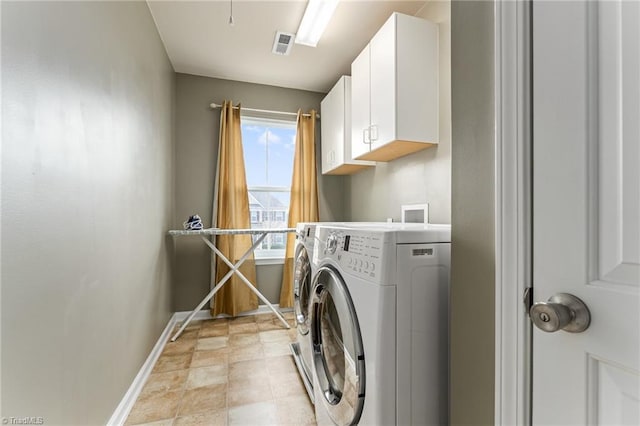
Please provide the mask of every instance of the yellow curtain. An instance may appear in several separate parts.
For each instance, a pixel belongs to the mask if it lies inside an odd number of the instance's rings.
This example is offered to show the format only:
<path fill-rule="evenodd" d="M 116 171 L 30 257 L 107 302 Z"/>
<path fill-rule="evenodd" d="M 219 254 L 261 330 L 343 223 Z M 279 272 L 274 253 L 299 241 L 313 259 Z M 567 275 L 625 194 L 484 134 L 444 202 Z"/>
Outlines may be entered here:
<path fill-rule="evenodd" d="M 231 101 L 225 101 L 221 110 L 217 173 L 216 180 L 216 191 L 213 215 L 216 219 L 214 226 L 223 229 L 239 229 L 250 228 L 250 215 L 240 123 L 240 105 L 234 109 Z M 223 313 L 234 316 L 240 312 L 257 309 L 258 305 L 257 296 L 234 274 L 216 294 L 212 303 L 212 315 L 217 315 Z M 216 244 L 219 249 L 232 263 L 236 263 L 252 244 L 252 239 L 250 235 L 226 235 L 217 237 Z M 246 276 L 248 280 L 255 283 L 256 274 L 253 253 L 240 267 L 240 271 Z M 214 286 L 230 269 L 222 260 L 216 257 Z"/>
<path fill-rule="evenodd" d="M 298 111 L 293 173 L 291 188 L 291 195 L 288 222 L 288 227 L 295 227 L 298 222 L 318 222 L 318 202 L 317 179 L 315 147 L 315 134 L 316 110 L 311 110 L 309 114 L 303 115 L 302 111 Z M 280 308 L 293 306 L 293 279 L 295 234 L 289 232 L 287 239 L 285 260 L 280 298 Z"/>

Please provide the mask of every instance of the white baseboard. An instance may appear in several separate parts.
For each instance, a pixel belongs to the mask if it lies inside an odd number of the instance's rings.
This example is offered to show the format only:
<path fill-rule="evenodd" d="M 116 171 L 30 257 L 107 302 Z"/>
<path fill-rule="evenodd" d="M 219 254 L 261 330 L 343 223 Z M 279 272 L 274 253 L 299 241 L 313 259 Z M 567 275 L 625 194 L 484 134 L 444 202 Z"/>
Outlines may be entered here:
<path fill-rule="evenodd" d="M 265 304 L 263 305 L 259 305 L 258 309 L 244 312 L 237 314 L 237 316 L 246 316 L 266 314 L 272 313 L 271 309 Z M 293 311 L 293 308 L 288 308 L 280 309 L 278 304 L 273 304 L 274 308 L 278 309 L 281 312 L 288 312 Z M 220 314 L 214 318 L 230 318 L 232 316 L 225 314 Z M 198 315 L 201 313 L 197 313 L 194 319 L 198 319 Z M 181 312 L 179 314 L 184 314 L 188 315 L 190 312 L 185 313 Z M 213 318 L 209 315 L 208 319 Z M 205 312 L 204 310 L 200 312 Z"/>
<path fill-rule="evenodd" d="M 147 358 L 121 401 L 107 423 L 107 425 L 123 425 L 139 395 L 164 347 L 170 336 L 171 332 L 178 321 L 175 314 L 173 314 L 152 350 Z"/>
<path fill-rule="evenodd" d="M 204 320 L 213 319 L 209 309 L 198 311 L 192 320 Z M 177 323 L 184 321 L 189 315 L 193 311 L 182 311 L 180 312 L 175 312 L 173 316 Z"/>
<path fill-rule="evenodd" d="M 125 422 L 152 370 L 161 354 L 164 347 L 171 337 L 171 333 L 175 325 L 185 320 L 192 311 L 183 311 L 174 313 L 135 378 L 111 417 L 107 423 L 110 426 L 123 425 Z M 259 305 L 258 309 L 241 313 L 237 316 L 245 316 L 267 314 L 272 312 L 270 308 L 266 305 Z M 204 320 L 213 319 L 209 309 L 198 311 L 192 320 Z M 229 316 L 223 313 L 215 318 L 224 318 Z M 292 311 L 292 308 L 284 308 L 282 312 Z M 279 309 L 279 304 L 273 304 L 275 308 Z"/>

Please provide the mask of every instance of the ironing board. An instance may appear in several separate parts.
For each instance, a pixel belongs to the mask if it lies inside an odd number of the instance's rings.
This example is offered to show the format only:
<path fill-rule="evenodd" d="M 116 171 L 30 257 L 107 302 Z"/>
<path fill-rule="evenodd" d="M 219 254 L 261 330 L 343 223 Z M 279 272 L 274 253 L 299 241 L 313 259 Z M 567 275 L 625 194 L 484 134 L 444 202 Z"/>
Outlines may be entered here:
<path fill-rule="evenodd" d="M 231 277 L 235 273 L 247 286 L 252 291 L 272 310 L 287 329 L 290 329 L 289 325 L 282 315 L 258 290 L 242 273 L 239 269 L 242 264 L 254 251 L 261 243 L 268 234 L 275 233 L 288 233 L 295 232 L 296 228 L 260 229 L 230 229 L 210 228 L 201 230 L 171 230 L 167 233 L 173 237 L 182 236 L 199 236 L 210 249 L 232 269 L 225 275 L 205 297 L 189 315 L 178 330 L 170 340 L 175 341 L 181 334 L 194 317 Z M 207 237 L 213 235 L 258 235 L 258 237 L 251 247 L 245 252 L 234 265 Z"/>

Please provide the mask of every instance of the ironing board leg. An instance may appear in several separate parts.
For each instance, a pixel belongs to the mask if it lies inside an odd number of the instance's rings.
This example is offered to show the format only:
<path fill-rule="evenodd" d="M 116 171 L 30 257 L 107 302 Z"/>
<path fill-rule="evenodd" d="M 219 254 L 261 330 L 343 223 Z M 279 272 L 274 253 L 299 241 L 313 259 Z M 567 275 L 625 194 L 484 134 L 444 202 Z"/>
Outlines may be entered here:
<path fill-rule="evenodd" d="M 214 244 L 207 240 L 205 242 L 229 267 L 233 269 L 240 279 L 246 284 L 248 288 L 256 294 L 275 314 L 278 318 L 284 325 L 288 330 L 290 327 L 289 325 L 282 315 L 246 277 L 241 271 L 239 271 L 237 266 L 232 264 L 219 250 Z M 261 234 L 261 238 L 259 238 L 260 242 L 267 234 Z"/>
<path fill-rule="evenodd" d="M 231 269 L 207 295 L 189 315 L 178 330 L 171 339 L 172 342 L 177 339 L 192 320 L 193 318 L 215 294 L 230 278 L 235 273 L 240 273 L 238 269 L 267 235 L 266 233 L 261 235 L 256 241 L 243 255 L 235 265 L 231 265 L 227 258 L 216 249 L 214 251 L 228 264 L 230 264 Z M 216 248 L 206 237 L 202 237 L 203 240 L 209 247 Z"/>

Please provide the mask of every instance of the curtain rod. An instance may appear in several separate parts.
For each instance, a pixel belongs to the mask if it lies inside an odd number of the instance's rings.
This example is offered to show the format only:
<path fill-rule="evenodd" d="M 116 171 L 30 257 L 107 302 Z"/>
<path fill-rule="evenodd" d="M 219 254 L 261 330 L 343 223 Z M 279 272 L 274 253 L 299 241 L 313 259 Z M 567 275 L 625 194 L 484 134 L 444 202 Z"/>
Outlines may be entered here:
<path fill-rule="evenodd" d="M 242 110 L 247 111 L 261 113 L 268 113 L 282 115 L 286 115 L 297 116 L 297 113 L 291 112 L 286 112 L 270 110 L 242 107 Z M 210 107 L 214 109 L 223 107 L 223 106 L 215 103 L 210 103 Z M 307 113 L 304 113 L 301 115 L 309 117 L 311 115 Z M 320 119 L 320 114 L 316 113 L 316 118 Z M 234 110 L 238 108 L 237 106 L 233 106 Z"/>

